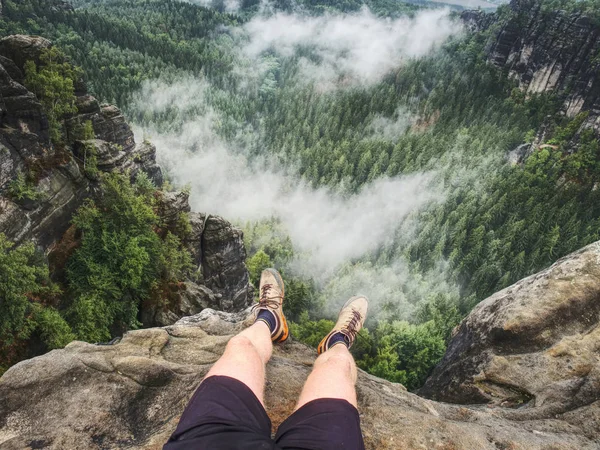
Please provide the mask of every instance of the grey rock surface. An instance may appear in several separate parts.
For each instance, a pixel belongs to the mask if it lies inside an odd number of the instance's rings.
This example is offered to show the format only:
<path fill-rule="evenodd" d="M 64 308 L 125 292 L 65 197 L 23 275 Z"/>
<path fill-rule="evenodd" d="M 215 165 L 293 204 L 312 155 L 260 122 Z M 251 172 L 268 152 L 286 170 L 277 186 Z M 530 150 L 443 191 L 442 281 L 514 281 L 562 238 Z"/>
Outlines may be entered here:
<path fill-rule="evenodd" d="M 199 313 L 205 308 L 212 308 L 223 311 L 234 312 L 245 310 L 253 300 L 253 290 L 245 263 L 246 256 L 241 231 L 220 217 L 192 213 L 190 216 L 191 232 L 185 244 L 190 251 L 195 269 L 190 280 L 180 286 L 172 286 L 169 294 L 163 299 L 161 304 L 142 304 L 141 321 L 146 326 L 166 326 L 174 323 L 181 318 Z M 159 203 L 159 212 L 165 219 L 165 227 L 175 226 L 180 213 L 189 211 L 187 194 L 174 192 L 175 193 L 164 193 Z"/>
<path fill-rule="evenodd" d="M 96 134 L 99 139 L 114 143 L 122 147 L 122 151 L 129 153 L 135 148 L 135 144 L 133 132 L 127 123 L 120 110 L 115 105 L 103 105 L 98 112 L 93 114 L 91 118 Z M 82 118 L 85 120 L 85 116 Z"/>
<path fill-rule="evenodd" d="M 243 241 L 243 233 L 224 219 L 218 216 L 210 215 L 206 218 L 201 242 L 202 252 L 202 272 L 205 285 L 217 294 L 222 296 L 221 308 L 225 311 L 238 311 L 245 308 L 252 300 L 252 290 L 247 269 L 244 264 L 246 253 Z"/>
<path fill-rule="evenodd" d="M 249 324 L 248 311 L 235 314 L 205 310 L 199 314 L 184 318 L 172 326 L 128 332 L 116 345 L 94 345 L 75 341 L 65 348 L 16 364 L 0 380 L 0 449 L 44 448 L 53 449 L 160 449 L 174 429 L 185 406 L 204 376 L 223 351 L 229 338 Z M 403 386 L 382 380 L 360 371 L 357 388 L 362 425 L 367 449 L 451 449 L 456 450 L 541 449 L 598 449 L 598 443 L 588 429 L 594 410 L 572 410 L 573 416 L 546 417 L 536 416 L 514 418 L 501 407 L 462 406 L 435 402 L 407 392 Z M 275 428 L 292 412 L 303 384 L 316 357 L 316 351 L 293 341 L 276 347 L 267 369 L 266 407 Z"/>
<path fill-rule="evenodd" d="M 145 141 L 136 145 L 131 155 L 132 166 L 131 171 L 132 176 L 136 176 L 141 171 L 145 172 L 156 187 L 160 188 L 162 186 L 164 181 L 162 171 L 156 160 L 156 148 L 152 143 Z"/>
<path fill-rule="evenodd" d="M 158 305 L 145 304 L 142 308 L 142 321 L 145 326 L 164 326 L 172 324 L 181 317 L 198 313 L 204 308 L 211 308 L 231 312 L 243 311 L 253 300 L 253 292 L 245 262 L 246 254 L 241 231 L 223 218 L 197 213 L 191 213 L 187 193 L 181 192 L 161 192 L 157 197 L 156 210 L 162 221 L 162 229 L 164 233 L 168 231 L 175 233 L 182 225 L 182 219 L 189 219 L 189 228 L 183 243 L 190 252 L 194 269 L 187 283 L 180 286 L 172 286 L 170 294 Z"/>
<path fill-rule="evenodd" d="M 171 297 L 164 299 L 164 303 L 158 306 L 154 305 L 150 307 L 146 306 L 141 309 L 141 320 L 143 324 L 154 326 L 167 326 L 175 323 L 182 318 L 189 316 L 193 316 L 208 308 L 220 308 L 221 297 L 216 295 L 209 289 L 205 286 L 188 281 L 177 286 L 172 293 Z"/>
<path fill-rule="evenodd" d="M 484 403 L 502 408 L 502 415 L 515 420 L 556 420 L 577 428 L 586 436 L 600 440 L 600 241 L 557 261 L 548 269 L 524 279 L 481 302 L 460 325 L 449 345 L 446 355 L 421 390 L 421 394 L 436 400 L 467 404 Z"/>
<path fill-rule="evenodd" d="M 13 62 L 16 67 L 20 70 L 22 76 L 24 67 L 27 61 L 33 61 L 39 65 L 41 52 L 53 46 L 51 41 L 39 36 L 19 35 L 14 35 L 0 39 L 0 54 Z M 17 79 L 18 83 L 23 80 Z"/>
<path fill-rule="evenodd" d="M 199 280 L 203 280 L 202 269 L 202 236 L 205 228 L 206 214 L 199 213 L 193 212 L 195 213 L 190 213 L 189 218 L 191 229 L 186 241 L 186 245 L 191 253 L 193 263 L 198 269 L 195 275 Z"/>
<path fill-rule="evenodd" d="M 521 89 L 529 96 L 542 93 L 551 93 L 562 102 L 562 113 L 569 118 L 574 118 L 580 113 L 588 113 L 578 131 L 565 148 L 570 154 L 579 150 L 581 132 L 587 129 L 593 130 L 596 138 L 600 138 L 600 47 L 600 23 L 579 13 L 571 13 L 561 10 L 552 10 L 543 0 L 511 0 L 509 12 L 488 14 L 478 11 L 464 11 L 460 18 L 470 31 L 479 31 L 497 27 L 491 35 L 487 46 L 488 60 L 518 82 Z M 528 156 L 542 145 L 553 132 L 548 123 L 544 123 L 524 156 Z"/>
<path fill-rule="evenodd" d="M 48 130 L 48 121 L 36 96 L 21 84 L 24 64 L 28 59 L 39 63 L 41 52 L 52 45 L 48 40 L 33 36 L 16 35 L 0 39 L 0 231 L 6 234 L 8 238 L 17 243 L 31 240 L 44 250 L 51 248 L 69 227 L 72 215 L 85 199 L 95 194 L 96 181 L 83 175 L 83 143 L 76 143 L 73 148 L 57 149 L 50 141 Z M 97 138 L 91 142 L 98 155 L 98 167 L 100 171 L 130 173 L 133 178 L 142 170 L 158 185 L 162 185 L 162 173 L 156 162 L 155 148 L 150 143 L 134 144 L 133 133 L 117 107 L 100 105 L 92 96 L 83 91 L 76 102 L 80 112 L 67 121 L 67 126 L 88 120 L 92 122 Z M 10 187 L 19 174 L 24 175 L 35 173 L 35 199 L 14 199 L 10 193 Z"/>
<path fill-rule="evenodd" d="M 578 13 L 570 14 L 559 10 L 544 12 L 540 0 L 513 0 L 510 7 L 517 13 L 513 19 L 504 24 L 490 50 L 490 59 L 495 65 L 508 69 L 511 76 L 518 80 L 522 87 L 530 94 L 552 91 L 558 94 L 566 94 L 564 99 L 568 115 L 572 117 L 582 110 L 589 110 L 600 103 L 600 81 L 598 73 L 600 62 L 594 60 L 600 51 L 600 28 L 593 20 Z"/>
<path fill-rule="evenodd" d="M 184 214 L 188 215 L 191 209 L 189 205 L 189 195 L 184 192 L 161 192 L 157 200 L 157 212 L 161 218 L 165 228 L 172 231 L 178 227 L 183 213 Z"/>

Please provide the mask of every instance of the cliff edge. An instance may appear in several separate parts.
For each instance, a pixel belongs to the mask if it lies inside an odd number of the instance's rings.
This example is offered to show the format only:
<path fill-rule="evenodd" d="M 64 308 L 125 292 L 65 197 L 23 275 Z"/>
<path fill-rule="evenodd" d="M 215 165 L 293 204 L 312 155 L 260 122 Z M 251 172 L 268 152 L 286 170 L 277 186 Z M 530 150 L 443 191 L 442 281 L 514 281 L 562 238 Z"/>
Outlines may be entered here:
<path fill-rule="evenodd" d="M 463 321 L 449 347 L 449 351 L 423 391 L 434 398 L 472 404 L 460 405 L 428 400 L 406 391 L 404 387 L 360 372 L 357 389 L 363 430 L 367 449 L 529 449 L 597 449 L 600 444 L 600 302 L 600 241 L 560 260 L 549 269 L 525 279 L 485 300 Z M 129 332 L 115 345 L 95 345 L 75 341 L 63 349 L 14 365 L 0 380 L 0 448 L 105 449 L 122 448 L 159 449 L 174 429 L 187 402 L 202 379 L 223 350 L 228 339 L 247 324 L 247 313 L 225 313 L 207 309 L 194 316 L 184 318 L 171 326 Z M 277 347 L 268 368 L 266 404 L 275 427 L 291 412 L 317 352 L 293 341 Z"/>

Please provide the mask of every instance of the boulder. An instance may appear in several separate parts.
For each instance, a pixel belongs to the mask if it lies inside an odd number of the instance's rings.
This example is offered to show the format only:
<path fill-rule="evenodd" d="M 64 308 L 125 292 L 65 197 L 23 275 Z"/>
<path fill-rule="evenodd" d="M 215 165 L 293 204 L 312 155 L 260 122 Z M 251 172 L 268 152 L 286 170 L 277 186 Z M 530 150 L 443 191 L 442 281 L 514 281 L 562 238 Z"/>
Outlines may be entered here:
<path fill-rule="evenodd" d="M 248 324 L 248 311 L 236 314 L 204 310 L 200 314 L 185 318 L 171 326 L 129 332 L 115 345 L 94 345 L 75 341 L 63 349 L 20 363 L 8 370 L 0 381 L 0 449 L 40 448 L 57 449 L 159 449 L 173 431 L 185 406 L 204 376 L 223 351 L 229 338 Z M 591 419 L 591 410 L 575 412 L 579 421 L 561 417 L 512 418 L 503 416 L 504 408 L 454 405 L 431 401 L 406 391 L 403 386 L 382 380 L 359 371 L 357 393 L 365 443 L 368 450 L 405 449 L 497 450 L 502 449 L 597 449 L 597 435 L 591 435 L 584 429 Z M 316 357 L 315 350 L 291 340 L 276 347 L 267 369 L 266 407 L 275 428 L 293 411 L 298 395 Z"/>
<path fill-rule="evenodd" d="M 44 49 L 52 48 L 52 42 L 39 36 L 19 35 L 11 35 L 0 40 L 0 54 L 12 61 L 23 75 L 26 61 L 34 61 L 37 66 L 40 62 L 40 56 Z"/>
<path fill-rule="evenodd" d="M 169 298 L 161 299 L 164 303 L 160 305 L 143 305 L 140 312 L 142 323 L 146 326 L 166 326 L 174 324 L 181 318 L 195 315 L 207 308 L 219 308 L 221 301 L 220 296 L 216 296 L 212 291 L 205 286 L 188 281 L 173 288 Z"/>
<path fill-rule="evenodd" d="M 79 114 L 89 114 L 100 113 L 100 104 L 96 98 L 88 94 L 87 94 L 76 97 L 76 106 Z"/>
<path fill-rule="evenodd" d="M 548 269 L 524 279 L 481 302 L 460 325 L 450 343 L 446 354 L 419 393 L 432 399 L 463 404 L 485 403 L 500 408 L 503 416 L 516 420 L 552 420 L 563 421 L 581 430 L 588 436 L 600 436 L 600 241 L 557 261 Z"/>

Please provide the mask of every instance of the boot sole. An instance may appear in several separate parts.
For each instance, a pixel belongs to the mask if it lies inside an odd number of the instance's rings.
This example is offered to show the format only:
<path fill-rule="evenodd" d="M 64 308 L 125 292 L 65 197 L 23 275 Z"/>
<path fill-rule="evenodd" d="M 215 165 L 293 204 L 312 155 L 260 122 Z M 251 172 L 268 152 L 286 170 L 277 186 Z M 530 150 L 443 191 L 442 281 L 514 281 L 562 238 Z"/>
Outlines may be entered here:
<path fill-rule="evenodd" d="M 362 295 L 358 295 L 352 297 L 343 305 L 341 309 L 343 309 L 347 307 L 348 305 L 354 301 L 359 298 L 363 298 L 367 301 L 367 305 L 369 303 L 369 299 L 366 296 Z"/>
<path fill-rule="evenodd" d="M 325 352 L 325 345 L 328 339 L 333 332 L 333 331 L 329 333 L 321 340 L 321 341 L 318 346 L 317 349 L 319 355 Z M 369 301 L 367 297 L 362 295 L 358 295 L 350 298 L 340 309 L 341 310 L 347 307 L 354 301 L 359 298 L 363 298 L 367 301 L 367 305 Z"/>
<path fill-rule="evenodd" d="M 280 337 L 279 337 L 272 341 L 275 343 L 282 343 L 288 339 L 289 335 L 289 329 L 286 318 L 283 313 L 283 301 L 285 297 L 285 291 L 283 279 L 278 271 L 274 269 L 269 268 L 264 270 L 268 270 L 275 278 L 282 293 L 282 309 L 280 319 L 281 317 L 281 323 L 283 331 Z"/>

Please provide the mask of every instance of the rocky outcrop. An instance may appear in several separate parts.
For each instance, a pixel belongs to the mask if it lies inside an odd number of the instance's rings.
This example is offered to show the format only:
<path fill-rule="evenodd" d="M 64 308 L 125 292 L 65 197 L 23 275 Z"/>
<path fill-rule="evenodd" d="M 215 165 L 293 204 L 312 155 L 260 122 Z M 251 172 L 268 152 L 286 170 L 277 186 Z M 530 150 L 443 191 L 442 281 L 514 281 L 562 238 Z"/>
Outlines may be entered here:
<path fill-rule="evenodd" d="M 146 306 L 141 309 L 141 322 L 148 326 L 166 326 L 174 324 L 181 318 L 195 315 L 207 308 L 220 308 L 221 297 L 216 295 L 209 289 L 205 286 L 188 281 L 175 287 L 170 299 L 166 299 L 165 304 L 159 306 Z"/>
<path fill-rule="evenodd" d="M 590 128 L 600 139 L 600 26 L 597 21 L 578 13 L 570 13 L 560 10 L 553 10 L 545 3 L 539 0 L 512 0 L 508 10 L 491 14 L 475 11 L 465 11 L 461 15 L 462 20 L 471 31 L 492 30 L 487 49 L 489 62 L 506 71 L 511 78 L 516 80 L 522 90 L 528 94 L 551 93 L 562 102 L 562 114 L 572 119 L 582 112 L 588 114 L 579 130 L 564 149 L 570 153 L 578 151 L 581 132 Z M 527 147 L 517 162 L 521 162 L 548 139 L 552 136 L 553 120 L 548 120 L 538 131 L 532 144 Z"/>
<path fill-rule="evenodd" d="M 177 286 L 172 286 L 170 294 L 159 305 L 153 304 L 143 305 L 141 319 L 144 326 L 164 326 L 173 324 L 180 318 L 197 314 L 207 307 L 223 311 L 243 311 L 253 300 L 253 292 L 245 262 L 246 255 L 242 237 L 242 232 L 220 217 L 191 212 L 188 193 L 182 192 L 158 192 L 156 210 L 161 219 L 163 231 L 185 236 L 183 243 L 190 252 L 194 269 L 189 281 Z"/>
<path fill-rule="evenodd" d="M 50 40 L 37 36 L 15 35 L 0 40 L 0 55 L 10 61 L 8 65 L 10 69 L 18 68 L 19 72 L 13 72 L 12 74 L 17 82 L 23 82 L 23 67 L 27 61 L 32 61 L 39 65 L 42 51 L 53 46 Z"/>
<path fill-rule="evenodd" d="M 446 355 L 422 390 L 431 400 L 409 393 L 401 386 L 360 372 L 357 391 L 367 449 L 426 449 L 480 450 L 515 449 L 598 449 L 600 440 L 600 241 L 562 259 L 548 269 L 523 280 L 482 302 L 457 328 Z M 0 380 L 0 449 L 40 448 L 61 449 L 159 449 L 174 429 L 187 402 L 210 367 L 221 354 L 229 338 L 250 323 L 249 310 L 234 314 L 205 309 L 170 326 L 129 332 L 117 344 L 100 346 L 75 341 L 65 348 L 12 366 Z M 276 348 L 267 370 L 266 406 L 276 427 L 292 410 L 317 352 L 292 340 Z M 220 300 L 206 287 L 199 293 L 191 282 L 184 287 L 191 292 L 192 301 L 181 304 L 180 314 L 191 314 Z M 237 235 L 221 219 L 208 217 L 202 234 L 203 245 L 213 245 L 226 235 Z M 171 321 L 176 317 L 167 313 L 152 320 Z M 222 263 L 225 257 L 213 258 Z"/>
<path fill-rule="evenodd" d="M 37 96 L 22 85 L 25 62 L 32 60 L 39 64 L 41 52 L 53 45 L 44 38 L 28 36 L 11 36 L 0 40 L 0 232 L 17 244 L 32 240 L 42 251 L 51 252 L 69 227 L 74 213 L 84 200 L 95 195 L 98 187 L 98 173 L 114 172 L 128 175 L 133 179 L 142 171 L 159 187 L 163 184 L 162 172 L 156 161 L 156 148 L 148 141 L 136 144 L 133 133 L 120 110 L 113 105 L 102 105 L 88 93 L 80 79 L 75 84 L 77 113 L 64 121 L 67 145 L 55 146 L 50 140 L 47 118 Z M 144 325 L 170 325 L 184 315 L 195 314 L 208 306 L 235 312 L 245 308 L 253 298 L 247 271 L 241 231 L 220 217 L 191 213 L 187 193 L 161 192 L 157 196 L 157 211 L 165 229 L 187 237 L 184 243 L 190 250 L 195 268 L 194 275 L 186 283 L 172 287 L 168 297 L 141 310 Z M 92 124 L 95 139 L 78 140 L 76 130 L 88 121 Z M 184 213 L 189 220 L 190 230 L 182 230 Z M 89 161 L 93 154 L 95 161 L 94 171 L 89 170 Z M 17 189 L 27 190 L 27 195 L 18 195 Z M 206 286 L 202 285 L 206 275 Z"/>
<path fill-rule="evenodd" d="M 173 431 L 186 404 L 203 377 L 222 352 L 229 338 L 245 326 L 248 313 L 233 314 L 204 310 L 200 314 L 182 319 L 173 326 L 128 332 L 116 345 L 94 345 L 75 341 L 63 349 L 20 363 L 9 370 L 0 380 L 0 448 L 5 449 L 40 448 L 59 449 L 159 449 Z M 598 409 L 592 405 L 557 417 L 531 416 L 513 417 L 511 408 L 454 405 L 427 400 L 406 391 L 402 386 L 379 379 L 360 371 L 357 388 L 360 412 L 367 450 L 416 449 L 490 450 L 507 449 L 564 449 L 581 450 L 598 448 L 597 435 L 593 428 Z M 293 341 L 277 347 L 267 369 L 266 406 L 275 428 L 291 413 L 304 382 L 316 357 L 316 351 Z"/>
<path fill-rule="evenodd" d="M 38 37 L 16 35 L 0 39 L 0 151 L 2 158 L 0 165 L 0 231 L 16 243 L 33 240 L 42 249 L 47 250 L 60 238 L 69 226 L 72 215 L 84 199 L 92 195 L 95 188 L 94 179 L 83 172 L 84 162 L 78 150 L 84 143 L 75 142 L 74 148 L 58 148 L 53 145 L 48 134 L 48 121 L 41 105 L 36 96 L 22 85 L 25 62 L 30 60 L 40 63 L 40 53 L 52 45 L 48 40 Z M 130 173 L 133 178 L 140 171 L 145 171 L 156 184 L 162 183 L 162 174 L 155 160 L 155 149 L 147 143 L 136 146 L 132 132 L 118 109 L 113 106 L 100 106 L 94 98 L 85 92 L 82 84 L 77 80 L 77 104 L 79 113 L 67 121 L 66 129 L 71 130 L 73 125 L 91 120 L 97 139 L 90 143 L 98 155 L 98 170 Z M 19 175 L 31 195 L 19 197 L 14 193 Z"/>
<path fill-rule="evenodd" d="M 600 27 L 589 18 L 578 13 L 568 14 L 563 11 L 545 11 L 542 2 L 535 0 L 514 0 L 511 4 L 514 15 L 502 27 L 489 51 L 489 58 L 496 65 L 507 69 L 512 77 L 518 80 L 522 88 L 531 94 L 551 91 L 563 97 L 566 112 L 569 117 L 573 117 L 582 110 L 600 109 L 600 80 L 599 76 L 600 62 Z"/>
<path fill-rule="evenodd" d="M 190 252 L 194 269 L 190 280 L 183 289 L 178 289 L 175 301 L 147 312 L 144 324 L 152 326 L 160 326 L 169 325 L 185 315 L 193 315 L 208 307 L 230 312 L 243 310 L 253 301 L 253 292 L 245 262 L 246 256 L 242 231 L 221 217 L 199 213 L 192 213 L 189 204 L 189 195 L 184 192 L 159 192 L 157 196 L 156 210 L 162 221 L 163 230 L 185 236 L 183 243 Z"/>
<path fill-rule="evenodd" d="M 203 281 L 202 268 L 202 239 L 205 227 L 206 215 L 201 213 L 194 212 L 189 214 L 189 220 L 191 228 L 185 243 L 191 253 L 193 265 L 198 268 L 195 274 L 196 278 Z"/>
<path fill-rule="evenodd" d="M 464 11 L 460 17 L 471 31 L 485 30 L 493 26 L 497 27 L 499 31 L 493 33 L 488 46 L 488 58 L 491 63 L 508 71 L 509 75 L 518 81 L 522 89 L 531 94 L 546 92 L 554 93 L 563 99 L 567 115 L 573 117 L 582 110 L 600 109 L 600 81 L 599 77 L 600 61 L 600 27 L 594 20 L 579 13 L 572 14 L 559 10 L 552 10 L 538 0 L 511 0 L 509 12 L 487 14 L 477 11 Z"/>
<path fill-rule="evenodd" d="M 501 408 L 503 416 L 516 420 L 556 420 L 568 423 L 590 437 L 600 437 L 600 241 L 560 260 L 546 270 L 522 280 L 481 302 L 461 324 L 449 345 L 447 353 L 419 393 L 436 400 L 467 404 L 484 403 Z"/>
<path fill-rule="evenodd" d="M 248 272 L 244 263 L 246 256 L 245 248 L 243 242 L 243 235 L 241 231 L 219 216 L 208 216 L 205 222 L 201 241 L 202 253 L 202 272 L 205 285 L 214 292 L 222 296 L 221 309 L 225 311 L 232 311 L 239 310 L 247 305 L 252 296 L 252 292 Z"/>
<path fill-rule="evenodd" d="M 164 326 L 173 324 L 182 317 L 197 314 L 205 308 L 213 308 L 220 311 L 235 312 L 243 310 L 253 302 L 253 290 L 245 263 L 246 256 L 242 231 L 221 217 L 190 212 L 187 194 L 182 192 L 172 193 L 162 192 L 157 200 L 157 210 L 163 221 L 163 229 L 175 232 L 181 225 L 181 218 L 184 213 L 190 226 L 184 233 L 186 237 L 183 243 L 191 253 L 194 270 L 189 281 L 179 286 L 172 286 L 170 294 L 159 304 L 151 304 L 143 305 L 141 319 L 144 326 Z"/>

